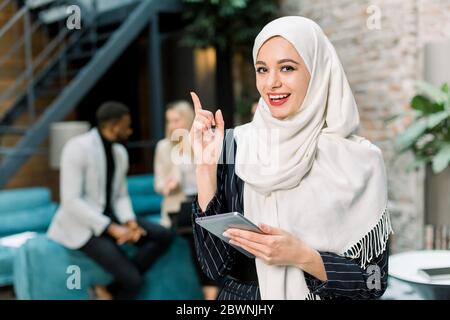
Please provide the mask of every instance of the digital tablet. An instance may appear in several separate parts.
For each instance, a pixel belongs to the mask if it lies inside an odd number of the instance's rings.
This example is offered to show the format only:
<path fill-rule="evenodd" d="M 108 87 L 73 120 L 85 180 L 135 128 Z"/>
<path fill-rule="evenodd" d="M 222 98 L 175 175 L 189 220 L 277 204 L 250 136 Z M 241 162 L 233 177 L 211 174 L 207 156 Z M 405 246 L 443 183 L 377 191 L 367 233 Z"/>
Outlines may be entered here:
<path fill-rule="evenodd" d="M 251 231 L 262 234 L 264 233 L 261 229 L 241 214 L 237 212 L 231 212 L 227 213 L 221 214 L 204 217 L 199 217 L 195 219 L 196 223 L 222 240 L 228 243 L 230 239 L 222 235 L 227 229 L 231 228 L 235 228 L 243 230 Z M 255 258 L 255 256 L 247 251 L 237 246 L 229 244 L 247 256 L 251 258 Z"/>

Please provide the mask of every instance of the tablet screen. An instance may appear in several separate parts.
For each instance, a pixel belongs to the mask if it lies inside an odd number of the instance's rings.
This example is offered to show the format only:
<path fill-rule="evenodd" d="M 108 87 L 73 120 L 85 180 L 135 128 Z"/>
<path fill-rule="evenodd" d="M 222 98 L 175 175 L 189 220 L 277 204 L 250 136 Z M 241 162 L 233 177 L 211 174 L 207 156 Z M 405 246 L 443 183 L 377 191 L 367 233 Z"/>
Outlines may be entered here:
<path fill-rule="evenodd" d="M 196 218 L 196 223 L 211 233 L 218 237 L 222 240 L 229 244 L 229 240 L 229 238 L 223 236 L 223 234 L 227 229 L 231 228 L 235 228 L 259 233 L 263 233 L 255 224 L 246 218 L 241 214 L 237 212 L 231 212 L 205 217 L 200 217 Z M 232 246 L 247 256 L 251 258 L 255 258 L 255 256 L 247 251 L 237 246 L 230 244 Z"/>

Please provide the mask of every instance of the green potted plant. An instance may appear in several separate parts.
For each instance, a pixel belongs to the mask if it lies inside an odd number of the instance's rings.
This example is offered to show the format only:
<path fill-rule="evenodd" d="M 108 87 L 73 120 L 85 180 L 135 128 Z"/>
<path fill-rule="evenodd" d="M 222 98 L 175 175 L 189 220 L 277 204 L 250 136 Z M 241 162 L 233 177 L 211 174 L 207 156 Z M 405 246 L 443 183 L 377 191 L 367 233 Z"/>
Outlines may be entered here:
<path fill-rule="evenodd" d="M 418 94 L 412 98 L 411 105 L 414 112 L 413 120 L 409 127 L 395 139 L 395 144 L 399 152 L 412 151 L 415 157 L 414 161 L 409 167 L 409 169 L 416 168 L 421 165 L 430 163 L 433 173 L 437 174 L 443 171 L 449 166 L 450 160 L 450 100 L 449 85 L 446 83 L 439 88 L 425 82 L 418 82 Z"/>

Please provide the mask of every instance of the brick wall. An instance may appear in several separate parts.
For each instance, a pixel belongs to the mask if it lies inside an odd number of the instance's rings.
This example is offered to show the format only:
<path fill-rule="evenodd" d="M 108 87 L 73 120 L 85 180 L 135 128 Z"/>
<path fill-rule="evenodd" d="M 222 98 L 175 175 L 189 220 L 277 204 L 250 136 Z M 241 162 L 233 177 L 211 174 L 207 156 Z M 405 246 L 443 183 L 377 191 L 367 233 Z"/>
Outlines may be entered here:
<path fill-rule="evenodd" d="M 389 180 L 389 202 L 395 233 L 392 245 L 394 251 L 422 248 L 424 216 L 424 169 L 408 173 L 403 170 L 412 158 L 410 154 L 399 156 L 395 153 L 392 140 L 398 132 L 404 130 L 409 119 L 400 119 L 395 122 L 386 123 L 387 118 L 409 108 L 409 102 L 414 94 L 414 84 L 422 75 L 422 50 L 424 43 L 450 37 L 450 0 L 380 0 L 376 1 L 356 0 L 288 0 L 283 2 L 282 15 L 301 15 L 315 20 L 329 37 L 339 54 L 358 104 L 361 118 L 361 124 L 358 134 L 368 138 L 383 149 Z M 375 13 L 380 12 L 380 29 L 374 28 L 373 19 Z M 373 4 L 376 11 L 371 11 Z"/>

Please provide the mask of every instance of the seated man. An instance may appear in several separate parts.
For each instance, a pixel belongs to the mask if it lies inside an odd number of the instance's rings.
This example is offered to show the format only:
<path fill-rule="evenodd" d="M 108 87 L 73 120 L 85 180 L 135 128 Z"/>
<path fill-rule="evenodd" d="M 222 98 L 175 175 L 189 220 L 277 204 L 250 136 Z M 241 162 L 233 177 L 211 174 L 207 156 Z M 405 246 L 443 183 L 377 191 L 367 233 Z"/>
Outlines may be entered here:
<path fill-rule="evenodd" d="M 130 113 L 127 107 L 117 102 L 106 102 L 97 110 L 97 119 L 98 127 L 84 134 L 71 139 L 65 146 L 61 157 L 60 191 L 61 205 L 48 230 L 48 237 L 70 249 L 79 249 L 113 275 L 115 281 L 107 287 L 96 286 L 95 291 L 99 299 L 132 299 L 137 295 L 143 282 L 143 276 L 145 272 L 161 254 L 165 252 L 172 240 L 172 232 L 161 226 L 135 216 L 128 193 L 126 179 L 128 168 L 128 155 L 126 149 L 119 143 L 124 141 L 132 134 Z M 137 247 L 137 254 L 131 259 L 122 251 L 120 244 L 129 243 Z"/>

